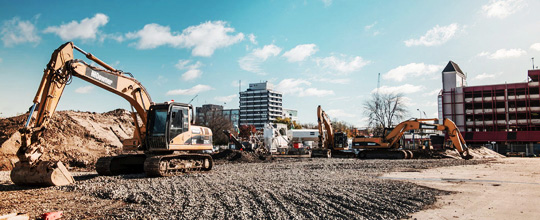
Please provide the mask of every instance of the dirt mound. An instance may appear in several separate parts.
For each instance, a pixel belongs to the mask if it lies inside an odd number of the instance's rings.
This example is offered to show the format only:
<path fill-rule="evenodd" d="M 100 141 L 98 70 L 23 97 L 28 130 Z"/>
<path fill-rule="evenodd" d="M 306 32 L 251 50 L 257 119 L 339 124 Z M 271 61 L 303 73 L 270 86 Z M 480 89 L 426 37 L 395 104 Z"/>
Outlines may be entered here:
<path fill-rule="evenodd" d="M 212 155 L 213 160 L 217 163 L 235 162 L 240 163 L 247 163 L 260 162 L 266 160 L 266 158 L 257 154 L 254 152 L 227 149 L 220 152 L 213 154 Z"/>
<path fill-rule="evenodd" d="M 505 158 L 505 156 L 498 153 L 494 151 L 482 146 L 483 147 L 471 147 L 469 148 L 469 152 L 473 157 L 475 159 L 482 159 L 501 158 Z M 449 157 L 454 157 L 461 158 L 459 154 L 456 150 L 450 149 L 448 149 L 442 154 Z"/>
<path fill-rule="evenodd" d="M 42 143 L 45 149 L 42 159 L 47 160 L 59 160 L 68 166 L 92 169 L 96 160 L 100 157 L 120 153 L 122 145 L 122 139 L 131 138 L 133 131 L 133 119 L 128 111 L 121 109 L 117 109 L 112 111 L 104 113 L 69 111 L 60 111 L 55 113 L 43 134 L 42 138 Z M 10 170 L 13 164 L 18 160 L 15 155 L 20 145 L 20 135 L 18 131 L 24 124 L 28 115 L 27 114 L 14 117 L 0 119 L 0 170 Z"/>

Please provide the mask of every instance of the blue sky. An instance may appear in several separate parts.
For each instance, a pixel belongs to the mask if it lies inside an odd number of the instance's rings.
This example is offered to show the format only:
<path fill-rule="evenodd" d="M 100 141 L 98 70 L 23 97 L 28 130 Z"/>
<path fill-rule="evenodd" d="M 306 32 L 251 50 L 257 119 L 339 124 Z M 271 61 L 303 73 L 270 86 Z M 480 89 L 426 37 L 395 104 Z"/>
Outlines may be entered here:
<path fill-rule="evenodd" d="M 437 117 L 437 93 L 441 88 L 441 71 L 449 60 L 456 62 L 468 76 L 468 85 L 496 84 L 525 81 L 527 70 L 532 68 L 531 57 L 537 57 L 540 64 L 540 13 L 535 9 L 540 8 L 540 2 L 523 0 L 471 1 L 341 1 L 337 0 L 289 1 L 158 1 L 151 2 L 97 1 L 76 3 L 65 1 L 0 1 L 0 98 L 0 117 L 6 117 L 25 112 L 31 104 L 44 69 L 54 49 L 66 41 L 70 41 L 118 69 L 130 72 L 146 87 L 155 102 L 171 101 L 188 102 L 198 94 L 192 105 L 223 104 L 227 108 L 238 108 L 238 80 L 242 81 L 242 91 L 248 83 L 268 81 L 275 85 L 275 89 L 284 93 L 284 107 L 298 110 L 300 123 L 316 123 L 316 107 L 320 104 L 331 117 L 359 126 L 366 126 L 362 104 L 377 87 L 377 73 L 381 74 L 381 92 L 401 92 L 405 94 L 411 117 L 419 117 L 418 108 L 429 117 Z M 79 79 L 75 79 L 66 89 L 57 109 L 103 112 L 118 108 L 130 109 L 126 101 Z M 75 58 L 84 58 L 80 53 Z"/>

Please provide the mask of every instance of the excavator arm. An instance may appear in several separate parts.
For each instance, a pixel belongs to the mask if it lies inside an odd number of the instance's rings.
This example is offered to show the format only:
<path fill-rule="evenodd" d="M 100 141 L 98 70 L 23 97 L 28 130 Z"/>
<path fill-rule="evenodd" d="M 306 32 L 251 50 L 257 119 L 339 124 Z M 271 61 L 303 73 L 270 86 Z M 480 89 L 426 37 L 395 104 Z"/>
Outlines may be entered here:
<path fill-rule="evenodd" d="M 319 105 L 317 109 L 318 124 L 319 136 L 319 146 L 320 148 L 329 149 L 333 149 L 334 141 L 334 134 L 330 119 L 329 118 L 320 105 Z"/>
<path fill-rule="evenodd" d="M 136 112 L 132 114 L 136 126 L 133 139 L 124 141 L 124 145 L 133 149 L 141 145 L 145 135 L 147 111 L 150 106 L 151 100 L 150 96 L 142 85 L 128 73 L 117 70 L 90 54 L 83 51 L 71 42 L 67 42 L 54 51 L 49 62 L 46 67 L 32 105 L 27 121 L 21 131 L 21 146 L 17 153 L 19 160 L 11 173 L 11 180 L 18 185 L 65 185 L 73 182 L 73 178 L 61 162 L 40 161 L 43 150 L 40 138 L 55 111 L 66 85 L 70 83 L 74 75 L 90 83 L 122 97 L 129 102 Z M 75 49 L 82 53 L 89 59 L 100 65 L 103 69 L 91 66 L 80 60 L 74 59 L 73 50 Z M 141 119 L 142 123 L 138 120 L 137 116 Z"/>

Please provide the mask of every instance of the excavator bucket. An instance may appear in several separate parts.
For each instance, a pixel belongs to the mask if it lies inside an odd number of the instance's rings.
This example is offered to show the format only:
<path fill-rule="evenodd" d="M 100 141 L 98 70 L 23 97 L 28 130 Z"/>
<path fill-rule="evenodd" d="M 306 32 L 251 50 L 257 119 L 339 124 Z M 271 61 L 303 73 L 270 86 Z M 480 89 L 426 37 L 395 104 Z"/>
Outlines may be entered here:
<path fill-rule="evenodd" d="M 17 162 L 10 175 L 11 179 L 16 185 L 23 186 L 57 186 L 68 185 L 74 183 L 74 179 L 62 162 L 41 161 L 34 165 L 26 163 Z"/>
<path fill-rule="evenodd" d="M 466 160 L 472 159 L 474 157 L 469 153 L 469 149 L 467 149 L 462 152 L 460 154 L 461 157 Z"/>

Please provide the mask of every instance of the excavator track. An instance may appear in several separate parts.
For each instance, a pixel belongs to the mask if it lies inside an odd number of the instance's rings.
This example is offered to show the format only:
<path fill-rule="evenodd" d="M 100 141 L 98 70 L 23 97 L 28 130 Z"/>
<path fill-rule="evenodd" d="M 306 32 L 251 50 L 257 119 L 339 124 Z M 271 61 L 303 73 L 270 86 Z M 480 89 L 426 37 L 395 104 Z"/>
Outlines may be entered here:
<path fill-rule="evenodd" d="M 358 158 L 361 159 L 412 159 L 412 151 L 410 155 L 410 157 L 408 152 L 404 150 L 363 150 L 358 153 Z"/>
<path fill-rule="evenodd" d="M 143 169 L 145 158 L 146 160 L 146 155 L 142 154 L 130 154 L 128 155 L 124 155 L 104 157 L 99 158 L 96 163 L 96 170 L 99 175 L 109 176 L 125 174 L 142 173 L 144 172 L 144 167 Z"/>
<path fill-rule="evenodd" d="M 185 154 L 181 155 L 160 155 L 152 156 L 147 158 L 144 164 L 144 170 L 147 176 L 154 177 L 164 177 L 181 175 L 187 173 L 203 171 L 208 171 L 212 169 L 213 165 L 213 161 L 211 155 L 201 154 Z"/>

